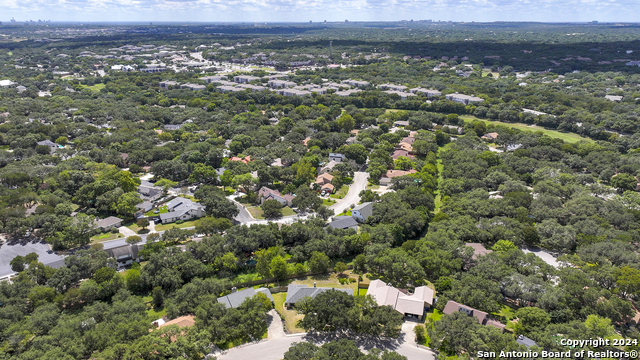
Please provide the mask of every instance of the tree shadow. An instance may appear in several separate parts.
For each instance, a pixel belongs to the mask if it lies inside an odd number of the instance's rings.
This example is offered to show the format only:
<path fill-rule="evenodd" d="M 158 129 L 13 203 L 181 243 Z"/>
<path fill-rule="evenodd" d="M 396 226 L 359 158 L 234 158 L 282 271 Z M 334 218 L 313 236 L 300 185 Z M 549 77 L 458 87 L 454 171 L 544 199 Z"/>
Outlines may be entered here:
<path fill-rule="evenodd" d="M 324 332 L 310 331 L 303 338 L 307 341 L 315 343 L 319 345 L 329 342 L 345 339 L 354 340 L 357 346 L 367 351 L 369 351 L 374 348 L 381 350 L 386 350 L 393 351 L 398 349 L 400 345 L 405 342 L 402 332 L 397 339 L 362 334 L 358 334 L 351 332 Z"/>

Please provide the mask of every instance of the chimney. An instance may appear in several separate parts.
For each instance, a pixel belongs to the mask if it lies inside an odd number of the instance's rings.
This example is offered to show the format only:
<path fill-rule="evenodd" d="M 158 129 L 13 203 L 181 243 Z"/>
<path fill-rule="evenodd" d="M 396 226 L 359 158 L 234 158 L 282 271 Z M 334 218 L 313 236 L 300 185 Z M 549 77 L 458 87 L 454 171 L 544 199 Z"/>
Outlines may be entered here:
<path fill-rule="evenodd" d="M 316 282 L 314 282 L 314 288 L 316 288 Z"/>
<path fill-rule="evenodd" d="M 233 293 L 237 292 L 237 288 L 236 287 L 232 287 L 231 292 Z"/>

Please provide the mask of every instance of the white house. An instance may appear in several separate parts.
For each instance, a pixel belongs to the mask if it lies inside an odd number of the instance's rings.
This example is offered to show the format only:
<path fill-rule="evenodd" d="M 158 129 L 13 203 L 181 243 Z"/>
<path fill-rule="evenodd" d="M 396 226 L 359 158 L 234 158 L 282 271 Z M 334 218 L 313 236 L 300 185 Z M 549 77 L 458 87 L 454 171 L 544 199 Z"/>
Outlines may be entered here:
<path fill-rule="evenodd" d="M 204 206 L 189 199 L 178 197 L 167 203 L 167 205 L 169 212 L 160 214 L 160 219 L 163 224 L 174 222 L 180 220 L 187 220 L 195 218 L 199 218 L 205 215 L 205 206 Z"/>
<path fill-rule="evenodd" d="M 415 288 L 413 294 L 409 294 L 405 290 L 401 290 L 386 284 L 380 280 L 372 280 L 369 286 L 366 295 L 371 295 L 379 306 L 389 305 L 404 316 L 415 316 L 422 320 L 426 308 L 432 306 L 434 301 L 434 290 L 426 286 L 422 286 Z"/>

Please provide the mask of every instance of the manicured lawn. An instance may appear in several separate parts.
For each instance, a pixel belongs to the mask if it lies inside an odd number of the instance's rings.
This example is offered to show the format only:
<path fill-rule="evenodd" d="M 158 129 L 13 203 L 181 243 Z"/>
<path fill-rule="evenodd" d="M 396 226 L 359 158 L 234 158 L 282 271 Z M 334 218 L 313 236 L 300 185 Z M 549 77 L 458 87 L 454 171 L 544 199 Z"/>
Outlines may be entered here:
<path fill-rule="evenodd" d="M 343 199 L 346 195 L 348 192 L 349 188 L 347 185 L 343 185 L 340 189 L 335 192 L 334 194 L 330 195 L 331 198 L 338 199 Z"/>
<path fill-rule="evenodd" d="M 168 208 L 165 204 L 157 209 L 153 209 L 149 211 L 144 214 L 147 217 L 151 217 L 156 216 L 160 214 L 166 213 L 168 212 Z M 157 210 L 159 210 L 159 212 L 160 213 L 156 214 L 153 212 Z"/>
<path fill-rule="evenodd" d="M 284 309 L 284 302 L 286 298 L 286 293 L 284 292 L 273 294 L 274 299 L 274 303 L 276 311 L 285 319 L 286 327 L 289 333 L 303 333 L 304 329 L 298 327 L 297 322 L 305 316 L 299 314 L 294 310 L 288 310 Z"/>
<path fill-rule="evenodd" d="M 368 289 L 360 288 L 358 290 L 358 295 L 361 296 L 365 296 L 367 292 Z"/>
<path fill-rule="evenodd" d="M 368 184 L 366 188 L 367 189 L 372 190 L 376 190 L 380 188 L 380 185 L 374 185 Z"/>
<path fill-rule="evenodd" d="M 347 210 L 344 212 L 340 214 L 337 215 L 341 216 L 351 216 L 352 214 L 351 210 L 349 210 L 351 209 Z"/>
<path fill-rule="evenodd" d="M 193 227 L 196 226 L 197 220 L 192 220 L 188 221 L 183 222 L 185 223 L 179 224 L 175 223 L 161 224 L 155 226 L 155 230 L 157 231 L 161 231 L 168 230 L 174 227 L 181 228 Z"/>
<path fill-rule="evenodd" d="M 98 243 L 106 241 L 118 239 L 123 237 L 123 235 L 119 233 L 114 234 L 109 232 L 105 233 L 102 233 L 97 235 L 90 238 L 92 244 L 93 243 Z"/>
<path fill-rule="evenodd" d="M 252 207 L 247 207 L 246 210 L 251 214 L 253 218 L 258 219 L 264 219 L 263 214 L 264 213 L 262 209 L 260 207 L 254 206 Z"/>
<path fill-rule="evenodd" d="M 257 206 L 253 206 L 255 207 L 248 207 L 246 208 L 255 219 L 264 219 L 263 213 L 264 214 L 263 210 L 259 207 Z M 283 216 L 291 216 L 297 214 L 289 207 L 284 207 L 281 209 Z"/>
<path fill-rule="evenodd" d="M 296 214 L 294 210 L 289 207 L 283 207 L 282 210 L 283 216 L 291 216 Z"/>
<path fill-rule="evenodd" d="M 542 131 L 544 134 L 553 138 L 557 138 L 569 143 L 575 143 L 581 140 L 584 140 L 590 142 L 594 142 L 592 139 L 586 138 L 576 134 L 572 133 L 568 133 L 562 132 L 555 130 L 548 129 L 539 126 L 520 123 L 508 123 L 504 122 L 479 119 L 473 116 L 467 115 L 463 115 L 459 116 L 467 122 L 477 121 L 482 121 L 488 124 L 501 125 L 521 130 L 530 131 Z"/>
<path fill-rule="evenodd" d="M 290 283 L 292 284 L 303 285 L 311 286 L 312 288 L 316 282 L 317 287 L 328 287 L 348 289 L 352 289 L 357 294 L 357 281 L 352 283 L 340 284 L 336 273 L 330 273 L 326 274 L 314 276 L 308 276 L 302 279 L 297 279 Z M 357 275 L 354 274 L 350 276 L 357 280 Z M 349 270 L 343 274 L 350 275 L 351 271 Z"/>
<path fill-rule="evenodd" d="M 336 201 L 334 200 L 328 199 L 324 199 L 323 197 L 323 205 L 327 207 L 328 207 L 336 203 Z"/>
<path fill-rule="evenodd" d="M 93 91 L 99 92 L 103 87 L 104 89 L 106 85 L 101 83 L 96 84 L 91 86 L 84 86 L 82 87 Z"/>

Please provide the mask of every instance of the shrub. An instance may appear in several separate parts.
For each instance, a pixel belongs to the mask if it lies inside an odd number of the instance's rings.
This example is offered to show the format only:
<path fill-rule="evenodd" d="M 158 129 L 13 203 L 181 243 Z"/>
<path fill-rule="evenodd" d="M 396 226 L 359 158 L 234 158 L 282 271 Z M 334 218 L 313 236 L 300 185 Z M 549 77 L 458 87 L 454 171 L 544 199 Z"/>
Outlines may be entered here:
<path fill-rule="evenodd" d="M 138 232 L 138 234 L 146 234 L 150 232 L 150 230 L 148 229 L 140 229 Z"/>
<path fill-rule="evenodd" d="M 422 345 L 424 345 L 426 341 L 425 331 L 425 327 L 422 325 L 416 325 L 414 329 L 415 334 L 416 336 L 416 340 L 417 344 Z"/>
<path fill-rule="evenodd" d="M 110 232 L 114 234 L 119 233 L 119 229 L 114 227 L 115 228 L 111 228 L 110 231 Z"/>

